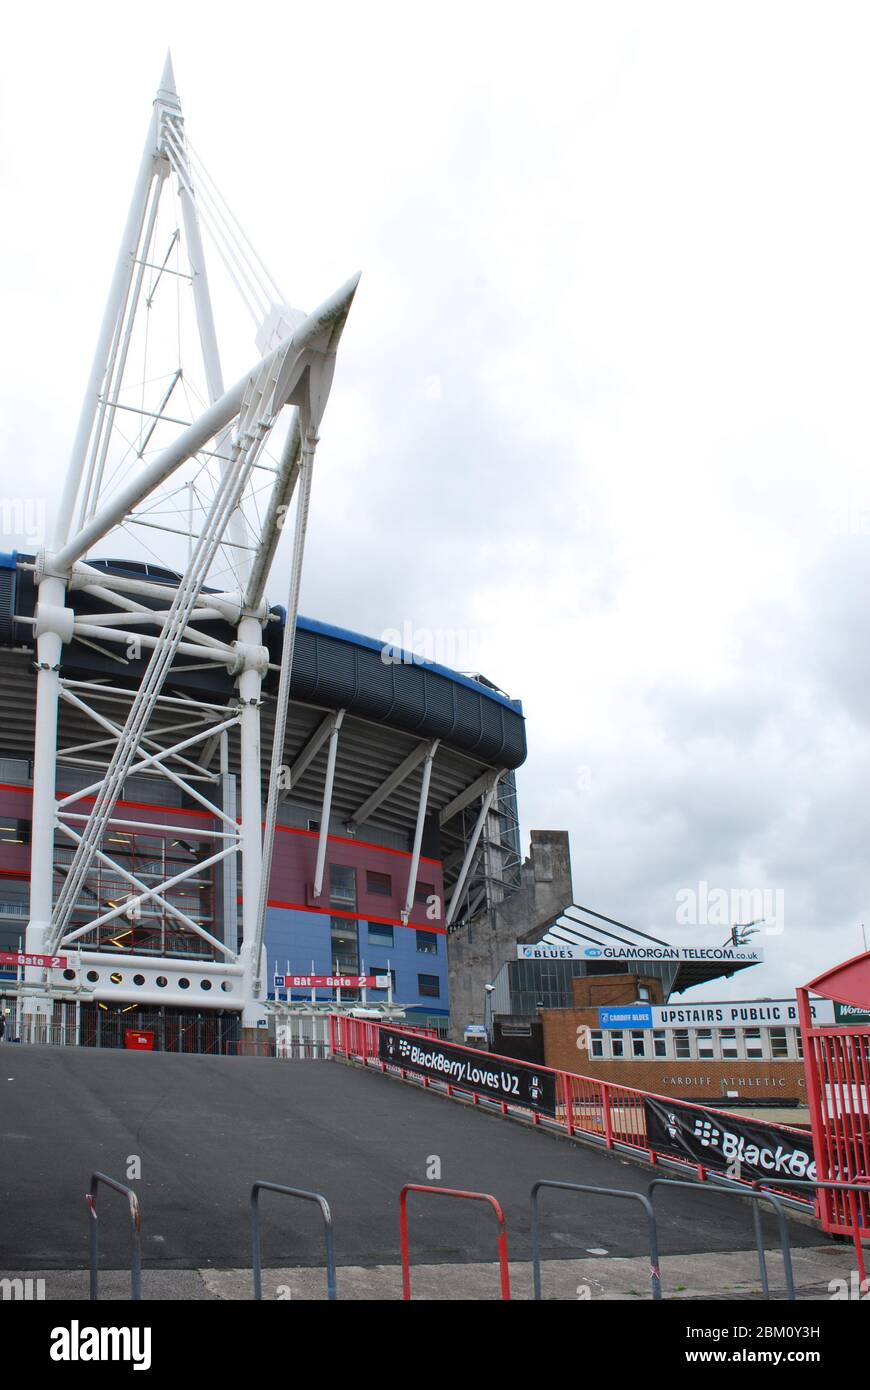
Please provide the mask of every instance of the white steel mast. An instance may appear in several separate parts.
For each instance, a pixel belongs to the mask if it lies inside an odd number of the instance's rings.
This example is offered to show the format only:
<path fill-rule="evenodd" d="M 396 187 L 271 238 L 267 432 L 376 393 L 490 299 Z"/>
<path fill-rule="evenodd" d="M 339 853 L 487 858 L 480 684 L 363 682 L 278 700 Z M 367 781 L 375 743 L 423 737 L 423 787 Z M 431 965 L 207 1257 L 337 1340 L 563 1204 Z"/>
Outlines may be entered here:
<path fill-rule="evenodd" d="M 94 356 L 51 543 L 35 559 L 36 718 L 34 747 L 31 900 L 26 953 L 69 955 L 79 982 L 118 960 L 117 987 L 93 989 L 94 998 L 181 1006 L 207 1002 L 241 1010 L 245 1027 L 263 1019 L 263 927 L 276 807 L 271 795 L 263 846 L 260 725 L 262 683 L 270 662 L 263 635 L 270 607 L 264 593 L 287 509 L 301 477 L 284 639 L 280 697 L 287 698 L 314 455 L 341 334 L 359 280 L 355 275 L 310 315 L 289 307 L 189 146 L 169 57 L 154 106 Z M 141 876 L 111 846 L 155 825 L 118 806 L 127 779 L 135 774 L 161 777 L 210 815 L 214 829 L 198 831 L 199 851 L 180 869 Z M 202 220 L 255 322 L 261 358 L 233 386 L 224 385 L 200 226 Z M 142 341 L 148 349 L 152 307 L 170 282 L 192 300 L 205 390 L 198 403 L 178 329 L 178 364 L 130 390 Z M 178 885 L 220 865 L 227 869 L 241 856 L 241 946 L 232 923 L 221 940 L 178 903 Z M 198 958 L 93 950 L 102 929 L 132 923 L 154 908 L 206 944 Z M 126 666 L 131 654 L 147 662 L 138 684 L 64 678 L 63 647 L 76 639 Z M 173 671 L 218 666 L 235 677 L 235 696 L 228 704 L 171 693 Z M 165 569 L 124 571 L 88 560 L 94 548 L 115 534 L 137 538 Z M 27 967 L 23 990 L 25 1015 L 47 1011 L 61 978 L 57 970 Z M 94 726 L 93 740 L 58 748 L 61 703 Z M 237 737 L 240 755 L 239 821 L 225 797 L 227 739 Z M 279 459 L 268 458 L 270 434 L 285 407 L 294 408 Z M 58 788 L 58 763 L 96 770 L 71 790 Z M 124 890 L 101 902 L 89 888 L 97 868 Z M 202 626 L 218 620 L 235 630 L 235 640 L 220 640 Z M 87 596 L 85 617 L 69 601 L 77 592 Z M 221 773 L 209 771 L 210 756 L 221 746 Z M 278 713 L 275 738 L 283 743 L 284 721 Z M 167 222 L 166 203 L 181 211 Z M 165 568 L 180 577 L 167 585 Z"/>

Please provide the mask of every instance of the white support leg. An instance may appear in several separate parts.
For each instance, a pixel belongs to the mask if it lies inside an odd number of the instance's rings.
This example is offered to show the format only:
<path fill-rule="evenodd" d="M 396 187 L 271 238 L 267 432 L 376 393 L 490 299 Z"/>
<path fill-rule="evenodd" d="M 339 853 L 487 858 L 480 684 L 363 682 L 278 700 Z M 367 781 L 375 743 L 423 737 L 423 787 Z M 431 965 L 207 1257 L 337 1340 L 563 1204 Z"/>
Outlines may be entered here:
<path fill-rule="evenodd" d="M 463 861 L 454 889 L 446 915 L 445 926 L 449 927 L 453 922 L 478 845 L 480 837 L 494 798 L 498 782 L 498 776 L 495 776 L 485 794 Z"/>
<path fill-rule="evenodd" d="M 59 670 L 65 633 L 70 628 L 73 615 L 65 606 L 65 586 L 63 580 L 54 576 L 45 576 L 40 583 L 37 616 L 37 684 L 34 740 L 30 902 L 29 919 L 25 937 L 25 951 L 42 955 L 50 928 L 53 904 L 54 840 L 56 817 L 56 755 L 60 684 Z M 28 966 L 24 971 L 23 1007 L 25 1012 L 40 1012 L 37 998 L 43 991 L 44 971 Z"/>
<path fill-rule="evenodd" d="M 238 685 L 241 707 L 240 730 L 241 760 L 240 795 L 242 857 L 242 962 L 244 966 L 244 996 L 243 1027 L 256 1027 L 265 1014 L 261 1004 L 254 999 L 254 980 L 265 976 L 259 961 L 253 960 L 258 934 L 258 914 L 262 868 L 262 821 L 260 711 L 262 672 L 254 663 L 249 663 L 239 676 Z M 254 649 L 262 645 L 262 624 L 255 618 L 246 616 L 241 619 L 238 628 L 238 642 Z"/>
<path fill-rule="evenodd" d="M 237 934 L 237 857 L 233 856 L 224 861 L 221 874 L 222 910 L 223 935 L 225 944 L 236 953 L 238 947 Z M 228 735 L 225 730 L 220 736 L 220 755 L 221 803 L 223 811 L 236 822 L 236 780 L 229 767 Z"/>
<path fill-rule="evenodd" d="M 330 736 L 321 815 L 313 892 L 314 899 L 318 899 L 322 895 L 326 850 L 328 838 L 336 760 L 339 734 L 345 711 L 340 709 L 335 716 Z"/>
<path fill-rule="evenodd" d="M 407 926 L 414 900 L 424 824 L 428 801 L 428 797 L 434 756 L 438 745 L 438 740 L 434 740 L 426 754 L 423 768 L 414 839 L 404 906 L 401 912 L 401 921 Z"/>

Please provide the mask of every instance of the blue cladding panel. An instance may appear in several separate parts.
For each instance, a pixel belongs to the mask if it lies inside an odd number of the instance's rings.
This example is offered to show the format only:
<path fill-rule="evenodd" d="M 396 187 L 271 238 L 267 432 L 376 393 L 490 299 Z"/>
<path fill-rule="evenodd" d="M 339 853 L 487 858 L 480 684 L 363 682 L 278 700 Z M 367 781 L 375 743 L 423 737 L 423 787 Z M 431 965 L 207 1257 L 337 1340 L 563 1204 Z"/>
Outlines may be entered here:
<path fill-rule="evenodd" d="M 394 943 L 392 947 L 369 944 L 368 923 L 362 920 L 359 924 L 360 955 L 368 975 L 386 971 L 388 962 L 396 977 L 395 1001 L 404 1005 L 439 1012 L 449 1009 L 447 970 L 446 937 L 437 934 L 437 955 L 417 950 L 416 928 L 406 928 L 396 925 L 393 929 Z M 330 947 L 330 917 L 322 913 L 269 908 L 266 915 L 266 942 L 269 988 L 271 993 L 274 974 L 284 974 L 289 960 L 290 974 L 307 974 L 312 973 L 329 975 L 334 967 Z M 418 978 L 420 974 L 438 976 L 441 994 L 436 998 L 419 995 Z M 369 991 L 369 1002 L 386 1002 L 386 991 Z M 317 999 L 327 1001 L 333 997 L 332 991 L 317 991 Z"/>

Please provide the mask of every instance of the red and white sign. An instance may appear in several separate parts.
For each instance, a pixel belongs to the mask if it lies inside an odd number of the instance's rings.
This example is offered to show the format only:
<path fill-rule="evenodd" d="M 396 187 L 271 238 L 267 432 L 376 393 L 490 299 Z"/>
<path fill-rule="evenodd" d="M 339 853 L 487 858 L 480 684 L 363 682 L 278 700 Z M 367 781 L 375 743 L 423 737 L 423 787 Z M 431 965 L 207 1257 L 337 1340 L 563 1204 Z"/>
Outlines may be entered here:
<path fill-rule="evenodd" d="M 53 956 L 38 954 L 29 954 L 21 952 L 0 952 L 0 966 L 33 967 L 52 969 L 67 969 L 67 958 L 62 956 Z"/>
<path fill-rule="evenodd" d="M 275 975 L 274 982 L 276 988 L 297 989 L 308 989 L 312 988 L 331 989 L 386 988 L 389 982 L 389 977 L 353 975 L 342 976 L 310 975 Z"/>

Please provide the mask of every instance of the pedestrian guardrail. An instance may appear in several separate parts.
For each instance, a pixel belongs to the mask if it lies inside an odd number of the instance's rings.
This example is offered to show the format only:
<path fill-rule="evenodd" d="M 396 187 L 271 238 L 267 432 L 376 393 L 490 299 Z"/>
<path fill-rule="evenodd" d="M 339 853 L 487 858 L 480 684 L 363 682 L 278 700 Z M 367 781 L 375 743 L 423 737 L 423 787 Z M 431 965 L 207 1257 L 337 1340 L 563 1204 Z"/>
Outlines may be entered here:
<path fill-rule="evenodd" d="M 705 1189 L 698 1182 L 664 1177 L 653 1179 L 646 1192 L 545 1179 L 535 1182 L 530 1191 L 533 1300 L 542 1301 L 542 1271 L 540 1194 L 544 1191 L 561 1191 L 605 1199 L 628 1200 L 640 1204 L 646 1218 L 652 1300 L 664 1299 L 654 1196 L 664 1188 L 687 1190 L 697 1193 Z M 410 1193 L 479 1202 L 489 1206 L 496 1217 L 500 1296 L 505 1302 L 512 1299 L 505 1215 L 499 1200 L 491 1194 L 424 1184 L 406 1184 L 399 1193 L 400 1247 L 403 1301 L 411 1300 L 411 1286 L 407 1206 Z M 737 1185 L 736 1180 L 721 1181 L 712 1176 L 709 1191 L 750 1201 L 762 1294 L 769 1301 L 771 1295 L 760 1210 L 762 1202 L 770 1205 L 777 1219 L 787 1299 L 794 1302 L 796 1293 L 788 1225 L 782 1195 L 757 1182 L 751 1187 Z M 258 1179 L 252 1186 L 250 1196 L 253 1297 L 262 1302 L 262 1264 L 259 1197 L 265 1191 L 315 1204 L 320 1210 L 324 1228 L 328 1301 L 337 1301 L 334 1223 L 329 1202 L 322 1193 Z M 90 1300 L 98 1301 L 99 1256 L 97 1199 L 100 1186 L 106 1186 L 127 1200 L 131 1230 L 131 1300 L 141 1300 L 141 1207 L 135 1190 L 101 1172 L 93 1172 L 86 1197 L 89 1213 Z M 777 1183 L 798 1189 L 839 1191 L 855 1203 L 858 1193 L 867 1193 L 870 1176 L 855 1182 L 796 1179 L 777 1179 Z M 860 1240 L 855 1240 L 859 1281 L 863 1289 L 866 1274 Z"/>
<path fill-rule="evenodd" d="M 259 1211 L 259 1195 L 262 1190 L 315 1203 L 319 1206 L 323 1218 L 325 1234 L 327 1282 L 327 1296 L 330 1301 L 337 1300 L 333 1221 L 329 1204 L 323 1195 L 315 1192 L 265 1181 L 257 1181 L 252 1185 L 250 1203 L 252 1243 L 252 1264 L 254 1300 L 262 1301 L 261 1245 Z"/>
<path fill-rule="evenodd" d="M 138 1197 L 131 1188 L 100 1172 L 94 1172 L 91 1177 L 89 1190 L 86 1196 L 90 1218 L 89 1227 L 90 1289 L 90 1301 L 98 1301 L 98 1227 L 97 1196 L 100 1185 L 108 1187 L 126 1198 L 129 1206 L 132 1242 L 131 1263 L 131 1300 L 136 1301 L 141 1300 L 141 1247 L 140 1243 L 141 1215 Z"/>
<path fill-rule="evenodd" d="M 758 1201 L 767 1201 L 773 1207 L 777 1217 L 787 1294 L 787 1299 L 791 1301 L 796 1299 L 789 1235 L 783 1204 L 779 1197 L 768 1191 L 759 1191 L 714 1183 L 711 1189 L 724 1196 L 731 1196 L 752 1202 L 753 1226 L 759 1263 L 759 1270 L 764 1298 L 770 1300 L 770 1293 L 763 1236 Z M 654 1189 L 665 1187 L 698 1190 L 698 1183 L 690 1181 L 662 1178 L 656 1178 L 649 1184 L 648 1193 L 652 1203 Z"/>
<path fill-rule="evenodd" d="M 866 1279 L 866 1269 L 863 1248 L 863 1234 L 870 1240 L 870 1227 L 862 1223 L 857 1194 L 867 1197 L 870 1176 L 862 1176 L 856 1181 L 814 1179 L 810 1180 L 777 1180 L 778 1186 L 783 1186 L 838 1193 L 848 1193 L 847 1203 L 849 1207 L 851 1220 L 851 1230 L 856 1257 L 856 1263 L 859 1281 L 863 1285 Z"/>
<path fill-rule="evenodd" d="M 484 1202 L 494 1210 L 498 1225 L 498 1256 L 499 1262 L 501 1299 L 508 1302 L 511 1298 L 507 1243 L 504 1213 L 498 1200 L 490 1194 L 426 1185 L 408 1184 L 400 1190 L 400 1245 L 402 1272 L 403 1300 L 410 1301 L 411 1297 L 407 1215 L 407 1197 L 410 1192 L 458 1199 Z"/>
<path fill-rule="evenodd" d="M 647 1221 L 650 1261 L 651 1294 L 654 1301 L 662 1298 L 659 1262 L 656 1218 L 651 1201 L 646 1195 L 632 1191 L 551 1180 L 538 1180 L 531 1189 L 532 1255 L 533 1275 L 533 1299 L 542 1300 L 541 1257 L 541 1233 L 539 1193 L 541 1189 L 560 1190 L 613 1198 L 634 1200 L 643 1206 Z"/>

